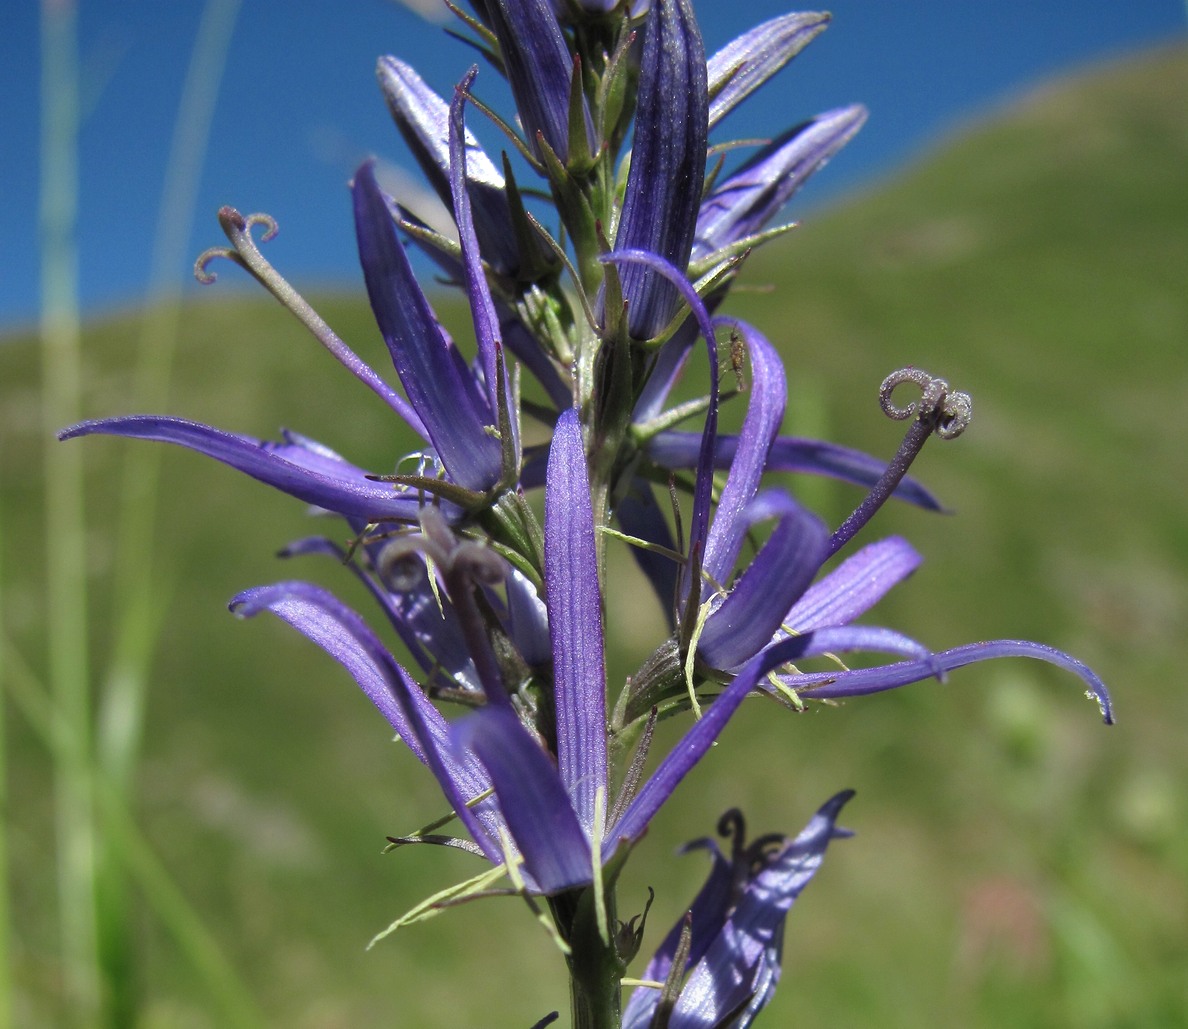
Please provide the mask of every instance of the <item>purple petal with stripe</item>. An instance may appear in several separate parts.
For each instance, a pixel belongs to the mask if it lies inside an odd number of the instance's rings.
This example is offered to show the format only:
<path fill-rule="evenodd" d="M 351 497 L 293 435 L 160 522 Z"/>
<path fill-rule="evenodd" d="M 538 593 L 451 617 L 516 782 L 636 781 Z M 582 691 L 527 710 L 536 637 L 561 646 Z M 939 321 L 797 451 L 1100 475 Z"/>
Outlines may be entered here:
<path fill-rule="evenodd" d="M 912 574 L 921 563 L 921 557 L 907 541 L 900 537 L 891 537 L 865 546 L 809 588 L 787 613 L 784 621 L 798 632 L 805 633 L 822 627 L 843 625 L 851 622 L 877 603 L 891 588 Z"/>
<path fill-rule="evenodd" d="M 293 436 L 281 444 L 226 432 L 207 425 L 171 417 L 141 415 L 82 422 L 58 433 L 61 440 L 94 434 L 113 435 L 175 444 L 209 456 L 281 491 L 313 505 L 367 522 L 387 520 L 416 521 L 422 500 L 417 495 L 399 492 L 390 484 L 368 480 L 365 471 L 336 456 L 330 449 L 292 441 L 301 438 Z"/>
<path fill-rule="evenodd" d="M 831 654 L 864 652 L 890 654 L 913 659 L 926 660 L 931 657 L 931 651 L 921 643 L 897 631 L 877 626 L 848 625 L 824 628 L 793 637 L 801 642 L 802 649 L 795 659 L 799 660 Z M 781 634 L 780 639 L 790 638 Z M 788 677 L 781 676 L 781 681 Z"/>
<path fill-rule="evenodd" d="M 827 554 L 829 532 L 821 520 L 798 505 L 787 495 L 772 492 L 758 498 L 739 521 L 743 531 L 760 518 L 776 516 L 779 520 L 774 530 L 718 607 L 707 618 L 697 645 L 697 656 L 715 669 L 732 669 L 757 654 L 770 643 L 782 623 L 789 604 L 799 597 L 816 575 Z"/>
<path fill-rule="evenodd" d="M 968 665 L 997 658 L 1026 657 L 1055 665 L 1078 676 L 1087 687 L 1087 695 L 1097 703 L 1106 724 L 1113 724 L 1112 702 L 1105 684 L 1088 666 L 1067 654 L 1054 648 L 1030 641 L 998 640 L 969 644 L 934 654 L 922 660 L 903 662 L 871 668 L 832 672 L 810 673 L 780 678 L 790 687 L 805 691 L 806 697 L 823 699 L 840 698 L 876 693 L 931 678 Z"/>
<path fill-rule="evenodd" d="M 501 472 L 500 443 L 487 431 L 496 421 L 490 404 L 464 361 L 442 330 L 415 277 L 397 235 L 387 201 L 375 180 L 374 163 L 368 160 L 358 169 L 352 188 L 359 253 L 371 305 L 404 389 L 421 419 L 451 479 L 470 490 L 485 491 L 498 482 Z"/>
<path fill-rule="evenodd" d="M 487 769 L 511 835 L 524 859 L 524 866 L 544 893 L 553 893 L 592 881 L 593 867 L 590 846 L 550 757 L 507 708 L 487 707 L 455 724 L 450 733 L 457 749 L 474 753 Z"/>
<path fill-rule="evenodd" d="M 794 902 L 819 868 L 830 840 L 850 835 L 835 825 L 842 806 L 855 794 L 847 789 L 827 802 L 794 841 L 790 841 L 746 884 L 743 895 L 704 956 L 689 975 L 669 1021 L 669 1029 L 687 1029 L 728 1024 L 746 1029 L 772 996 L 779 978 L 785 918 Z"/>
<path fill-rule="evenodd" d="M 506 73 L 530 148 L 540 156 L 537 140 L 538 132 L 563 164 L 568 160 L 569 130 L 569 111 L 573 58 L 552 8 L 546 0 L 488 0 L 486 5 L 491 27 L 497 35 Z M 590 149 L 595 149 L 592 129 L 587 111 L 586 118 Z"/>
<path fill-rule="evenodd" d="M 776 351 L 762 334 L 743 322 L 716 318 L 714 327 L 728 325 L 744 339 L 752 366 L 752 380 L 747 412 L 726 483 L 722 491 L 707 537 L 702 571 L 715 582 L 726 583 L 730 578 L 749 524 L 743 516 L 743 509 L 751 503 L 759 487 L 769 450 L 783 420 L 786 400 L 786 386 L 783 365 Z"/>
<path fill-rule="evenodd" d="M 499 324 L 480 257 L 469 191 L 466 187 L 468 160 L 463 114 L 466 95 L 479 69 L 472 67 L 455 89 L 454 98 L 449 109 L 449 150 L 451 162 L 450 181 L 455 219 L 458 228 L 463 260 L 464 281 L 477 341 L 479 363 L 483 370 L 488 402 L 491 410 L 498 410 L 497 385 L 497 363 L 502 362 Z M 514 415 L 509 411 L 511 424 L 515 424 Z"/>
<path fill-rule="evenodd" d="M 434 773 L 448 801 L 486 856 L 497 864 L 503 860 L 497 841 L 501 818 L 489 798 L 467 807 L 467 802 L 490 789 L 491 781 L 473 757 L 455 755 L 450 745 L 448 724 L 359 616 L 326 590 L 304 582 L 284 582 L 245 591 L 232 600 L 229 608 L 240 617 L 251 617 L 266 609 L 287 622 L 343 665 L 412 751 Z"/>
<path fill-rule="evenodd" d="M 577 410 L 564 410 L 557 423 L 549 456 L 545 503 L 545 581 L 552 644 L 559 772 L 583 828 L 591 834 L 597 814 L 597 793 L 607 789 L 605 686 L 602 616 L 593 519 L 585 451 Z"/>
<path fill-rule="evenodd" d="M 395 57 L 385 55 L 377 64 L 377 78 L 397 126 L 427 180 L 445 205 L 452 208 L 452 193 L 450 183 L 449 105 L 428 86 L 411 66 Z M 473 204 L 475 229 L 485 258 L 501 272 L 512 273 L 519 265 L 520 259 L 505 192 L 505 180 L 473 135 L 465 132 L 467 191 Z"/>
<path fill-rule="evenodd" d="M 860 104 L 828 112 L 792 129 L 762 149 L 736 172 L 717 185 L 701 204 L 691 256 L 693 260 L 703 259 L 721 248 L 761 231 L 811 175 L 820 169 L 855 136 L 867 118 L 867 111 Z"/>
<path fill-rule="evenodd" d="M 316 553 L 330 556 L 350 569 L 374 597 L 403 643 L 430 681 L 439 687 L 480 691 L 481 687 L 450 600 L 442 595 L 440 605 L 430 589 L 425 563 L 416 561 L 415 573 L 420 577 L 405 590 L 388 590 L 354 562 L 347 560 L 346 552 L 336 543 L 323 537 L 310 537 L 290 544 L 281 553 L 282 558 Z M 411 577 L 415 571 L 410 567 L 404 574 Z"/>
<path fill-rule="evenodd" d="M 649 11 L 644 38 L 630 167 L 615 242 L 615 250 L 644 250 L 659 256 L 683 272 L 688 264 L 705 175 L 707 124 L 707 105 L 704 48 L 689 0 L 656 0 Z M 662 330 L 674 314 L 681 298 L 671 284 L 644 265 L 619 269 L 630 334 L 637 339 L 650 339 Z"/>
<path fill-rule="evenodd" d="M 781 16 L 760 24 L 737 38 L 711 57 L 707 63 L 707 87 L 711 97 L 708 114 L 709 128 L 713 127 L 729 112 L 780 70 L 813 39 L 827 27 L 831 15 L 821 12 L 799 12 Z"/>

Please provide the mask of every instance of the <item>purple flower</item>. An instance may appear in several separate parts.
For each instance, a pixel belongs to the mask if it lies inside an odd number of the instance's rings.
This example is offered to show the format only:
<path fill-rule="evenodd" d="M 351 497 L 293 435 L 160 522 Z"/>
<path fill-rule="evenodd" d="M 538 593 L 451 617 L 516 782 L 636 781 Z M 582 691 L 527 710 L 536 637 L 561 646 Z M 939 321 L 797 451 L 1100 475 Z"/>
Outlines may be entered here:
<path fill-rule="evenodd" d="M 627 1003 L 623 1019 L 624 1029 L 645 1029 L 651 1025 L 675 1029 L 710 1029 L 727 1026 L 745 1029 L 773 996 L 780 974 L 785 919 L 793 903 L 821 865 L 829 841 L 852 834 L 836 826 L 837 817 L 854 792 L 847 790 L 829 799 L 794 840 L 778 835 L 761 837 L 746 845 L 743 818 L 737 810 L 726 813 L 719 823 L 719 833 L 732 837 L 732 852 L 727 858 L 711 838 L 692 842 L 685 849 L 703 848 L 709 851 L 712 863 L 709 877 L 688 910 L 688 916 L 673 928 L 651 959 L 641 979 L 664 984 L 662 989 L 638 986 Z M 682 949 L 684 961 L 674 968 Z"/>
<path fill-rule="evenodd" d="M 589 883 L 622 846 L 638 839 L 661 806 L 713 743 L 748 692 L 783 661 L 787 647 L 775 646 L 741 668 L 736 678 L 642 784 L 631 784 L 631 794 L 608 799 L 607 726 L 599 591 L 586 461 L 577 414 L 570 410 L 559 421 L 552 444 L 546 493 L 545 582 L 554 673 L 547 694 L 553 718 L 533 719 L 524 705 L 519 684 L 508 682 L 492 651 L 473 592 L 501 584 L 508 570 L 488 547 L 456 538 L 442 520 L 430 517 L 420 538 L 406 541 L 401 557 L 419 549 L 431 557 L 453 608 L 453 653 L 442 652 L 444 637 L 418 642 L 448 664 L 463 668 L 480 683 L 481 708 L 450 725 L 361 617 L 320 587 L 293 581 L 247 590 L 231 601 L 232 610 L 244 617 L 270 610 L 320 646 L 347 669 L 415 755 L 430 768 L 473 841 L 471 847 L 497 865 L 509 858 L 522 861 L 527 888 L 549 894 Z"/>
<path fill-rule="evenodd" d="M 639 93 L 630 169 L 615 244 L 618 251 L 640 250 L 652 253 L 683 271 L 691 252 L 705 172 L 708 107 L 704 48 L 689 0 L 655 0 L 648 13 L 641 62 Z M 620 271 L 629 330 L 633 338 L 645 340 L 659 334 L 676 311 L 678 296 L 675 289 L 645 265 L 630 265 Z"/>

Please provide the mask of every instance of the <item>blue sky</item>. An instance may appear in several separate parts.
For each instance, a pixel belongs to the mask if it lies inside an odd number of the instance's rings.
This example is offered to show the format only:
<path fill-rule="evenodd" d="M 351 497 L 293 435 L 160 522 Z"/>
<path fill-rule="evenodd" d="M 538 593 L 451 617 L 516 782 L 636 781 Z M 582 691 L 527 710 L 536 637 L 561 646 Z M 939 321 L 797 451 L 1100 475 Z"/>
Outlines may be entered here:
<path fill-rule="evenodd" d="M 272 213 L 282 229 L 268 256 L 295 283 L 359 286 L 346 182 L 357 163 L 370 154 L 411 167 L 374 82 L 375 58 L 390 52 L 411 61 L 434 87 L 446 95 L 473 59 L 465 47 L 391 0 L 295 3 L 278 0 L 247 0 L 239 11 L 203 170 L 189 258 L 222 240 L 214 215 L 220 204 Z M 872 109 L 864 131 L 802 195 L 800 212 L 885 176 L 970 117 L 992 109 L 1039 80 L 1185 34 L 1184 0 L 1030 0 L 836 0 L 831 28 L 725 124 L 732 138 L 770 135 L 818 111 L 858 100 Z M 81 297 L 85 314 L 133 304 L 145 289 L 171 131 L 203 5 L 130 0 L 82 0 L 79 18 L 82 106 L 78 227 Z M 34 0 L 9 0 L 0 21 L 0 89 L 6 98 L 0 158 L 0 234 L 8 252 L 0 285 L 0 327 L 32 322 L 37 311 L 38 14 Z M 696 7 L 710 53 L 753 24 L 791 9 L 777 0 L 702 0 Z M 480 95 L 501 98 L 495 74 L 485 69 L 475 88 Z M 475 125 L 491 150 L 498 152 L 498 139 Z M 221 282 L 245 279 L 228 265 Z"/>

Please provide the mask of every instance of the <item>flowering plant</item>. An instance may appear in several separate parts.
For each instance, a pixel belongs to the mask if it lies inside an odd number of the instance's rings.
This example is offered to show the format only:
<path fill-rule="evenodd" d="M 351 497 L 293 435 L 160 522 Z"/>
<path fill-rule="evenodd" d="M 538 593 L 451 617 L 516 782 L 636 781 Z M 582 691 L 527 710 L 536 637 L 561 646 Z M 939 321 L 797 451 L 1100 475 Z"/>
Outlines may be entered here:
<path fill-rule="evenodd" d="M 351 189 L 359 253 L 368 296 L 403 392 L 358 357 L 264 259 L 252 232 L 272 219 L 223 207 L 218 217 L 231 245 L 201 255 L 196 273 L 207 282 L 212 259 L 225 256 L 251 273 L 424 442 L 389 474 L 372 474 L 295 432 L 273 443 L 166 416 L 119 417 L 75 425 L 62 438 L 101 433 L 172 442 L 208 455 L 347 522 L 349 543 L 318 536 L 293 543 L 285 554 L 331 554 L 361 579 L 420 674 L 410 674 L 373 627 L 324 588 L 293 580 L 247 590 L 230 602 L 237 615 L 275 614 L 340 661 L 442 788 L 450 816 L 392 845 L 430 844 L 465 849 L 486 865 L 478 875 L 429 899 L 390 928 L 493 891 L 522 894 L 566 956 L 575 1026 L 748 1026 L 771 996 L 779 977 L 784 918 L 835 837 L 848 789 L 825 802 L 797 837 L 765 836 L 746 844 L 742 815 L 722 816 L 729 856 L 710 840 L 711 874 L 621 1003 L 626 968 L 642 945 L 647 913 L 619 920 L 615 884 L 647 826 L 749 696 L 794 709 L 919 682 L 989 658 L 1023 656 L 1054 663 L 1079 676 L 1110 722 L 1110 697 L 1094 673 L 1069 655 L 1037 643 L 1000 639 L 938 652 L 895 630 L 855 621 L 920 564 L 917 552 L 898 536 L 851 548 L 852 540 L 890 497 L 935 510 L 940 503 L 906 472 L 928 437 L 955 438 L 971 420 L 971 399 L 917 368 L 891 373 L 879 389 L 884 412 L 910 425 L 891 463 L 827 443 L 780 435 L 787 389 L 777 349 L 747 322 L 716 314 L 748 253 L 790 227 L 771 223 L 790 196 L 858 131 L 867 115 L 858 105 L 823 113 L 778 135 L 732 169 L 709 133 L 826 27 L 827 14 L 789 13 L 752 29 L 707 60 L 690 0 L 472 0 L 473 15 L 457 10 L 487 62 L 510 83 L 519 124 L 499 118 L 474 91 L 477 67 L 465 72 L 450 99 L 437 96 L 407 63 L 381 57 L 378 80 L 397 125 L 433 188 L 452 210 L 458 238 L 440 234 L 383 189 L 373 161 L 358 168 Z M 625 684 L 607 683 L 603 615 L 608 545 L 628 545 L 667 616 L 668 633 Z M 834 530 L 763 476 L 778 470 L 830 475 L 868 490 L 855 511 Z M 474 328 L 474 356 L 469 360 L 442 327 L 415 276 L 405 245 L 420 249 L 466 296 Z M 498 124 L 513 154 L 495 162 L 465 126 L 467 104 Z M 645 774 L 656 722 L 686 718 L 684 736 Z M 707 387 L 690 401 L 672 399 L 702 341 Z M 719 404 L 745 395 L 746 413 L 737 435 L 718 432 Z M 904 408 L 892 400 L 901 385 L 922 395 Z M 438 832 L 456 819 L 465 835 Z M 544 486 L 543 518 L 532 494 Z M 840 655 L 868 655 L 853 668 Z"/>

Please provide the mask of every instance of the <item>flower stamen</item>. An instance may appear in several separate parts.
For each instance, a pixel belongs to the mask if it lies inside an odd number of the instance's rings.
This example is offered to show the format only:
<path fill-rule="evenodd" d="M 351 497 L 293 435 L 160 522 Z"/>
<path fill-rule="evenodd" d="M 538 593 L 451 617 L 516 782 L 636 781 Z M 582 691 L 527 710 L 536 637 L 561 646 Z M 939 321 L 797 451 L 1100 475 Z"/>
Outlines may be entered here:
<path fill-rule="evenodd" d="M 400 396 L 337 335 L 313 308 L 275 269 L 263 256 L 251 231 L 260 224 L 266 227 L 259 239 L 260 243 L 268 242 L 278 234 L 279 226 L 275 219 L 264 213 L 255 213 L 245 216 L 232 206 L 222 206 L 218 213 L 218 220 L 232 247 L 212 247 L 200 254 L 194 265 L 195 279 L 208 286 L 217 280 L 217 275 L 207 269 L 210 263 L 220 257 L 230 260 L 245 270 L 295 316 L 336 359 L 408 423 L 411 428 L 428 441 L 422 421 L 409 404 Z"/>
<path fill-rule="evenodd" d="M 833 555 L 855 535 L 894 492 L 930 435 L 935 434 L 943 439 L 954 439 L 963 432 L 972 419 L 972 400 L 967 393 L 950 390 L 948 383 L 919 369 L 909 367 L 899 370 L 886 377 L 879 389 L 879 402 L 885 414 L 895 420 L 913 420 L 898 449 L 883 474 L 864 500 L 831 536 L 826 555 Z M 921 398 L 904 407 L 897 407 L 891 400 L 894 389 L 905 383 L 913 383 L 921 389 Z"/>

